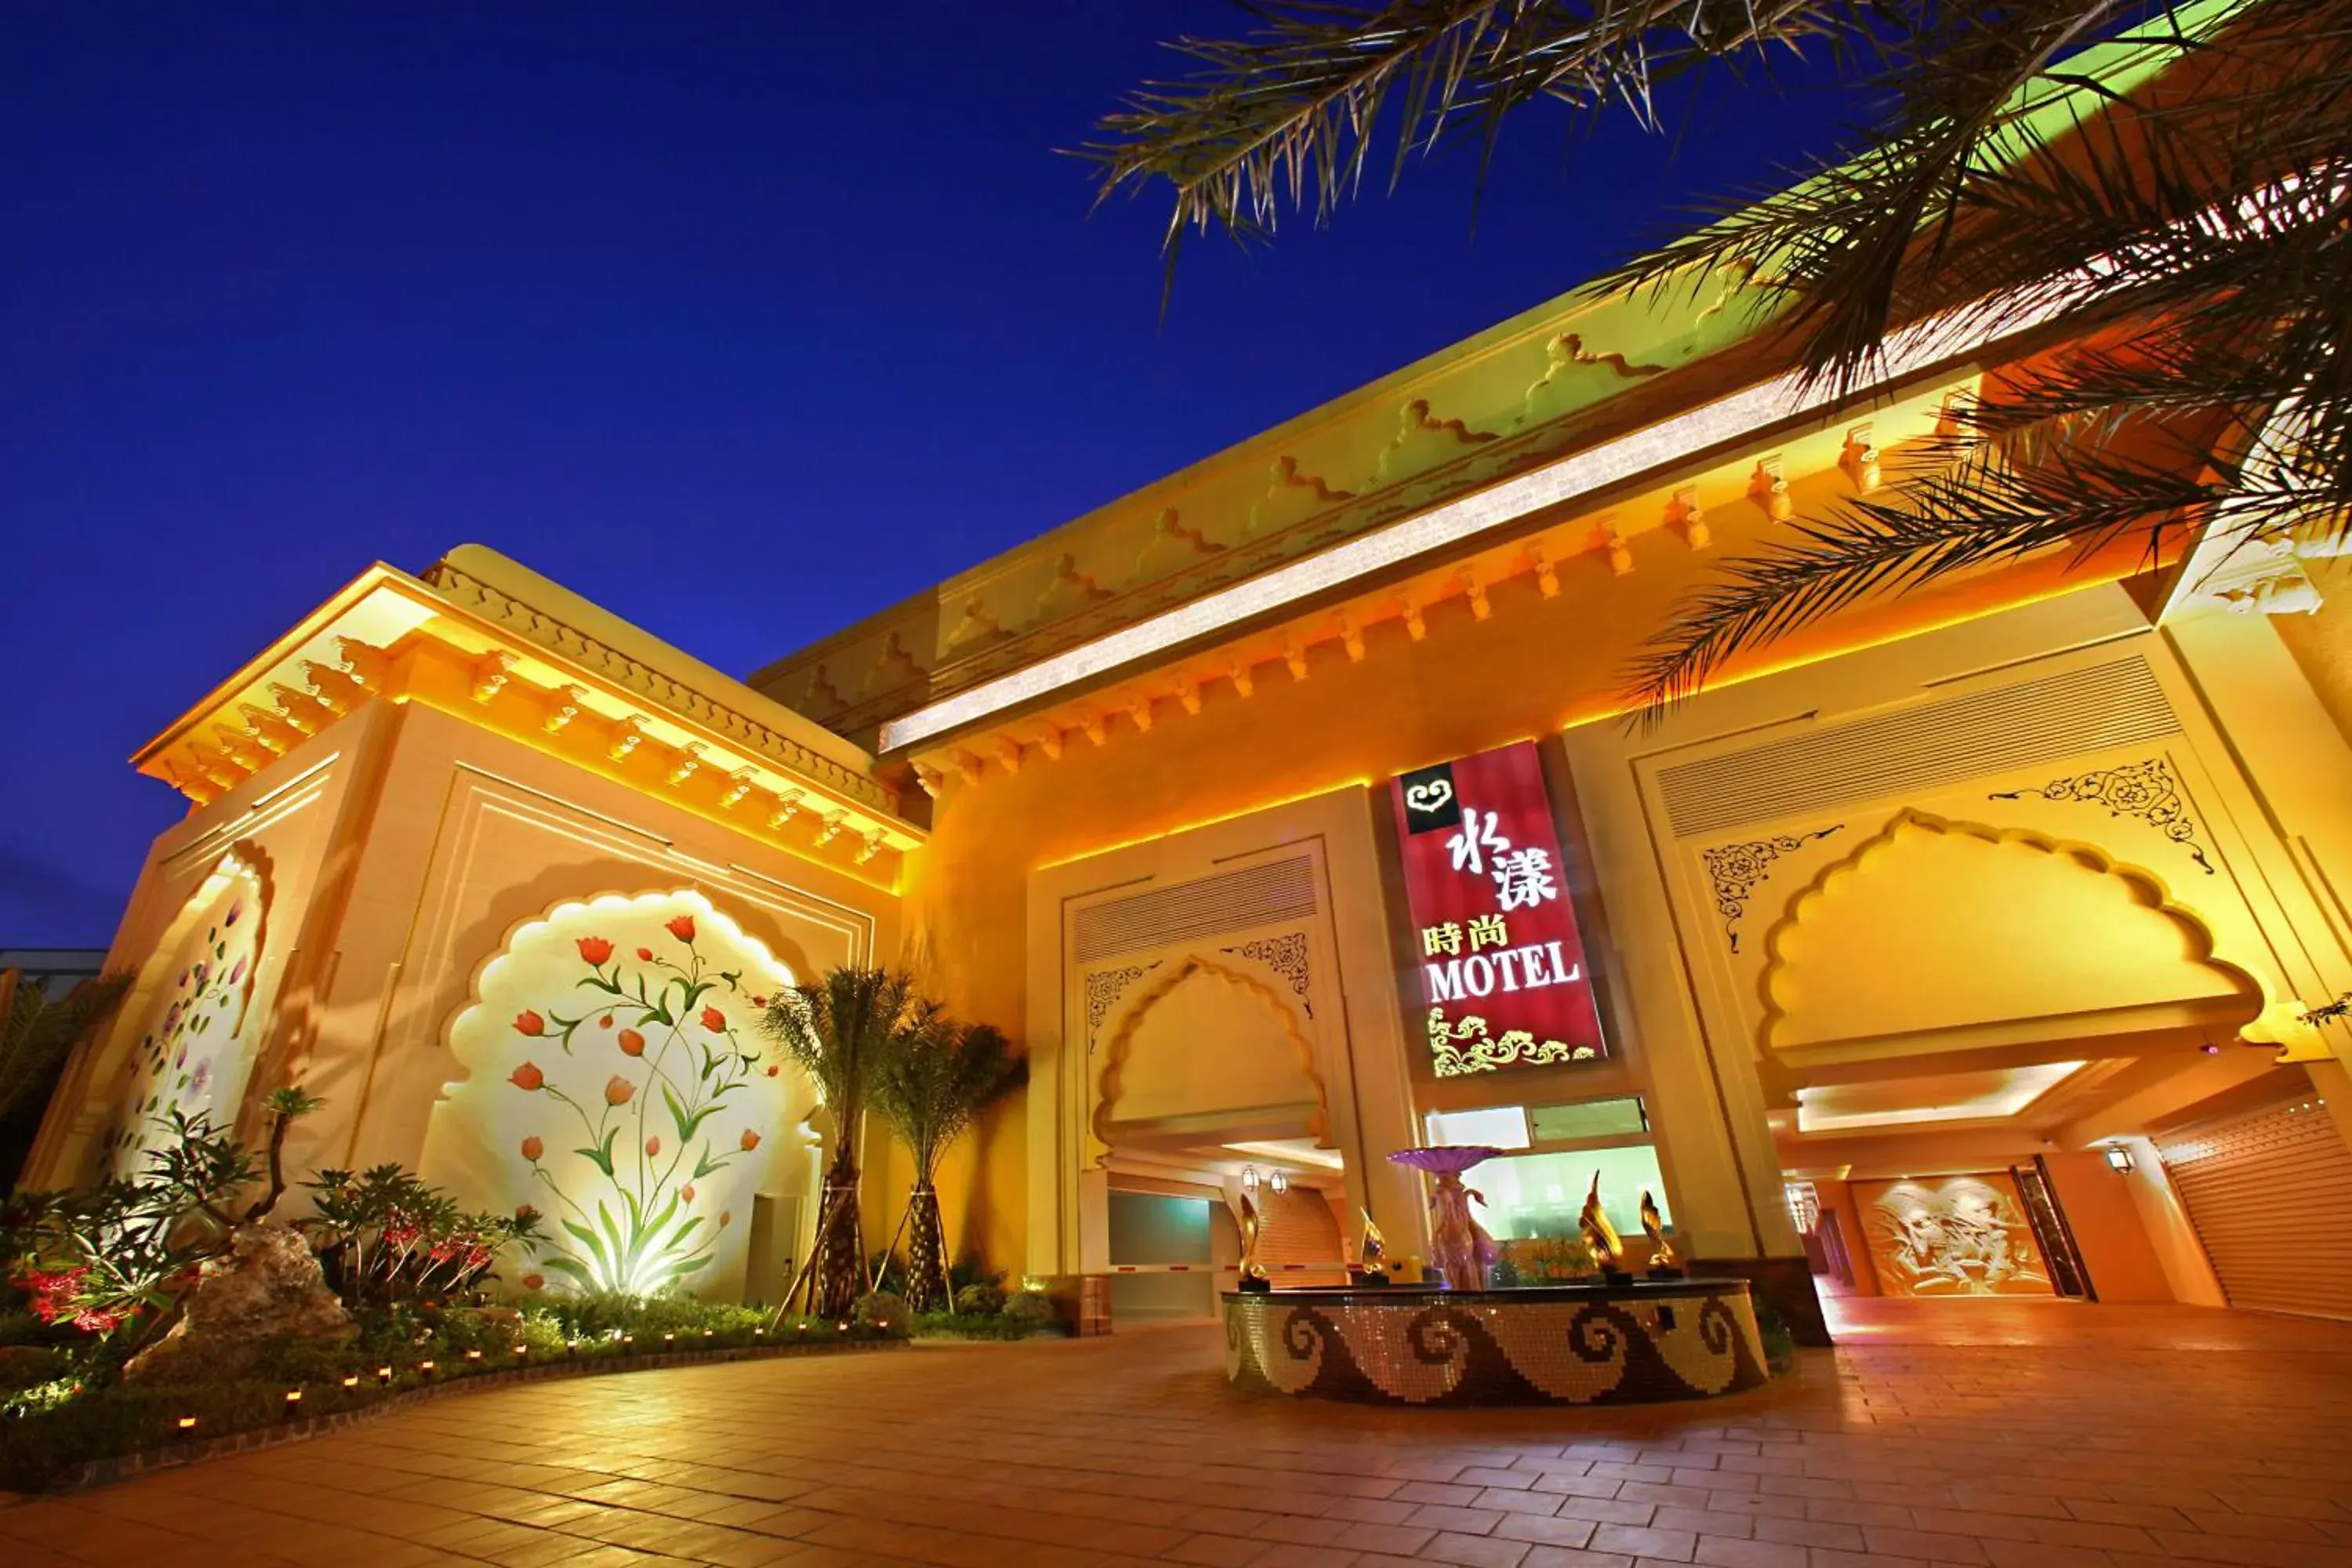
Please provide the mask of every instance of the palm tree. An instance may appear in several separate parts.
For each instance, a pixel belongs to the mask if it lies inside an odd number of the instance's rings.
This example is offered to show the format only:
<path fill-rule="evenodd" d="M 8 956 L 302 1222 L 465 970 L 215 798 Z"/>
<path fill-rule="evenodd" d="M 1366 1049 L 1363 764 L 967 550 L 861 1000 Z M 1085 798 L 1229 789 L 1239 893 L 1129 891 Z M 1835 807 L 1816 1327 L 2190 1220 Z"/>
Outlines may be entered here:
<path fill-rule="evenodd" d="M 881 968 L 841 966 L 812 984 L 789 987 L 772 1001 L 762 1026 L 814 1080 L 835 1121 L 835 1150 L 825 1172 L 813 1251 L 792 1289 L 788 1303 L 808 1287 L 813 1311 L 839 1319 L 872 1286 L 862 1242 L 857 1146 L 866 1099 L 877 1079 L 915 1039 L 936 1027 L 937 1007 L 917 996 L 910 975 Z"/>
<path fill-rule="evenodd" d="M 0 1120 L 11 1115 L 30 1095 L 51 1083 L 58 1065 L 77 1039 L 117 1005 L 133 980 L 129 972 L 118 972 L 81 982 L 61 995 L 53 998 L 43 984 L 25 983 L 20 970 L 0 970 Z"/>
<path fill-rule="evenodd" d="M 946 1237 L 934 1180 L 939 1161 L 949 1146 L 969 1130 L 985 1110 L 1025 1079 L 1025 1062 L 1012 1056 L 1005 1037 L 992 1026 L 964 1024 L 942 1018 L 916 1036 L 877 1076 L 871 1090 L 876 1106 L 891 1123 L 913 1156 L 914 1179 L 899 1230 L 908 1237 L 907 1298 L 912 1310 L 928 1311 L 942 1301 L 952 1310 Z"/>
<path fill-rule="evenodd" d="M 2199 528 L 2224 546 L 2289 539 L 2341 548 L 2352 500 L 2352 0 L 2013 0 L 1996 8 L 1917 0 L 1402 0 L 1360 5 L 1276 0 L 1244 37 L 1179 39 L 1197 73 L 1139 89 L 1089 144 L 1106 192 L 1163 181 L 1174 190 L 1167 254 L 1189 230 L 1263 236 L 1286 206 L 1327 219 L 1388 148 L 1391 179 L 1449 132 L 1472 127 L 1489 147 L 1504 118 L 1543 99 L 1592 114 L 1618 106 L 1654 128 L 1658 90 L 1710 68 L 1761 70 L 1775 46 L 1826 51 L 1879 112 L 1856 153 L 1826 148 L 1802 161 L 1789 188 L 1725 197 L 1699 231 L 1631 258 L 1597 287 L 1654 293 L 1734 283 L 1806 378 L 1856 394 L 1904 326 L 1958 320 L 1989 341 L 2067 317 L 2068 342 L 2010 370 L 2006 384 L 1969 405 L 1907 485 L 1799 523 L 1790 537 L 1738 561 L 1686 601 L 1631 670 L 1632 694 L 1647 712 L 1696 690 L 1727 660 L 1865 597 L 2051 550 L 2084 557 L 2120 539 L 2170 553 Z"/>

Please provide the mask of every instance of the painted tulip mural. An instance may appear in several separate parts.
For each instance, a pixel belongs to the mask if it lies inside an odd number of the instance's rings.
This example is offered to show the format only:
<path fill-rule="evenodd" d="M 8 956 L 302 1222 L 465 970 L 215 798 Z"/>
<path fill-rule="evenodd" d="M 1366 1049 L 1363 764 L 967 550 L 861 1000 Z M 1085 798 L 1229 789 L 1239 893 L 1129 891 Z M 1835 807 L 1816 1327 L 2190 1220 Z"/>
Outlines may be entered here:
<path fill-rule="evenodd" d="M 478 999 L 452 1027 L 452 1046 L 470 1074 L 437 1109 L 424 1159 L 425 1174 L 482 1206 L 535 1207 L 549 1244 L 532 1261 L 540 1287 L 646 1294 L 676 1286 L 719 1296 L 739 1289 L 751 1200 L 795 1141 L 781 1136 L 814 1110 L 814 1097 L 801 1073 L 783 1073 L 756 1026 L 769 997 L 793 980 L 768 951 L 697 893 L 680 892 L 566 905 L 523 928 L 484 973 Z"/>
<path fill-rule="evenodd" d="M 135 1006 L 138 1033 L 112 1121 L 100 1142 L 106 1174 L 125 1178 L 144 1173 L 150 1150 L 176 1142 L 165 1124 L 174 1112 L 228 1131 L 234 1125 L 250 1069 L 261 1009 L 253 1005 L 265 925 L 265 891 L 257 872 L 234 854 L 215 867 L 175 918 L 164 945 L 142 973 Z"/>

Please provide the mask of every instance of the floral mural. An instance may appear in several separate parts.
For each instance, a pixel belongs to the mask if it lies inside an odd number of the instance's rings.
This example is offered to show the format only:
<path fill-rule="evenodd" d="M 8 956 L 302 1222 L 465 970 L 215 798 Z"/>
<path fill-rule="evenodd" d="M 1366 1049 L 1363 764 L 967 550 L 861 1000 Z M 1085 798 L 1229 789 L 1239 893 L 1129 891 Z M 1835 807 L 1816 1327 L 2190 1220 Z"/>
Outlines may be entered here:
<path fill-rule="evenodd" d="M 207 875 L 167 930 L 166 942 L 142 972 L 135 1046 L 100 1151 L 104 1173 L 124 1179 L 145 1171 L 150 1150 L 172 1141 L 167 1127 L 174 1112 L 228 1131 L 235 1123 L 253 1060 L 263 1010 L 253 1005 L 263 945 L 267 898 L 260 876 L 246 860 L 231 854 Z"/>
<path fill-rule="evenodd" d="M 568 904 L 522 928 L 483 973 L 478 1000 L 457 1017 L 450 1041 L 468 1077 L 450 1088 L 428 1133 L 423 1173 L 477 1206 L 540 1211 L 547 1242 L 517 1282 L 525 1289 L 649 1293 L 678 1286 L 712 1298 L 740 1293 L 751 1200 L 788 1173 L 781 1160 L 809 1158 L 799 1125 L 815 1107 L 813 1090 L 759 1031 L 761 1011 L 793 977 L 763 946 L 698 893 L 677 892 Z"/>

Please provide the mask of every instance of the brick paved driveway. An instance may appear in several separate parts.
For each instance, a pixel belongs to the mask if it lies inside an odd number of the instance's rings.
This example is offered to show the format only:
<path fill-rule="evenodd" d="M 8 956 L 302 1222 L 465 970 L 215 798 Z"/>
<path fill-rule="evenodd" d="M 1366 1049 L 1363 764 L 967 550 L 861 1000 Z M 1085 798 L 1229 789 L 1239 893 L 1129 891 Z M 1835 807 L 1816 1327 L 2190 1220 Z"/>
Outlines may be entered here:
<path fill-rule="evenodd" d="M 734 1364 L 530 1385 L 442 1400 L 312 1441 L 0 1510 L 0 1563 L 392 1568 L 418 1564 L 1031 1565 L 1191 1563 L 1272 1568 L 1392 1568 L 1402 1561 L 1532 1568 L 1625 1568 L 1635 1563 L 1783 1568 L 1944 1563 L 2016 1568 L 2147 1568 L 2208 1563 L 2280 1568 L 2352 1568 L 2352 1327 L 2214 1311 L 2038 1303 L 1853 1303 L 1844 1344 L 1766 1391 L 1718 1402 L 1628 1410 L 1413 1412 L 1315 1405 L 1229 1392 L 1213 1329 L 1129 1331 L 1108 1340 Z"/>

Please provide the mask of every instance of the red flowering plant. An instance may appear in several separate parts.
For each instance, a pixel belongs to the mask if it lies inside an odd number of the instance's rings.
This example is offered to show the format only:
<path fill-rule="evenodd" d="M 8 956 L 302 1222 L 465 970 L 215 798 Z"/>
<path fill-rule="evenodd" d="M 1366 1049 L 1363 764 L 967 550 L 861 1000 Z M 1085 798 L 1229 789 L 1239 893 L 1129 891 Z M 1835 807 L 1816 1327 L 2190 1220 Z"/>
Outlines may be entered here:
<path fill-rule="evenodd" d="M 549 1194 L 560 1231 L 541 1266 L 583 1290 L 650 1295 L 709 1267 L 731 1214 L 697 1213 L 695 1184 L 760 1147 L 761 1132 L 731 1124 L 724 1133 L 709 1124 L 729 1110 L 758 1115 L 771 1093 L 737 1098 L 771 1076 L 730 1015 L 730 1005 L 764 1003 L 744 993 L 742 970 L 721 968 L 697 944 L 704 939 L 693 913 L 681 911 L 625 942 L 601 931 L 571 938 L 583 969 L 567 997 L 539 1001 L 514 1015 L 510 1027 L 524 1039 L 545 1042 L 589 1070 L 557 1072 L 542 1051 L 505 1075 L 513 1090 L 544 1098 L 577 1126 L 581 1142 L 569 1149 L 602 1179 L 583 1181 L 584 1167 L 550 1168 L 546 1152 L 556 1128 L 531 1129 L 519 1145 L 531 1179 Z"/>
<path fill-rule="evenodd" d="M 311 1241 L 331 1286 L 352 1309 L 396 1301 L 445 1302 L 478 1292 L 494 1274 L 493 1267 L 502 1253 L 513 1248 L 528 1260 L 541 1246 L 538 1212 L 526 1207 L 509 1215 L 466 1211 L 444 1193 L 395 1163 L 360 1172 L 323 1169 L 307 1184 L 314 1214 L 297 1223 Z"/>
<path fill-rule="evenodd" d="M 236 1229 L 266 1217 L 285 1189 L 281 1161 L 287 1129 L 319 1103 L 299 1089 L 281 1089 L 270 1098 L 273 1123 L 266 1163 L 232 1138 L 214 1131 L 207 1121 L 173 1110 L 159 1119 L 159 1134 L 147 1144 L 143 1166 L 130 1175 L 76 1191 L 19 1194 L 0 1216 L 0 1256 L 5 1257 L 7 1279 L 26 1296 L 30 1311 L 46 1325 L 106 1340 L 110 1358 L 118 1363 L 168 1328 L 204 1263 L 226 1251 Z M 240 1210 L 241 1195 L 266 1177 L 267 1190 Z"/>

